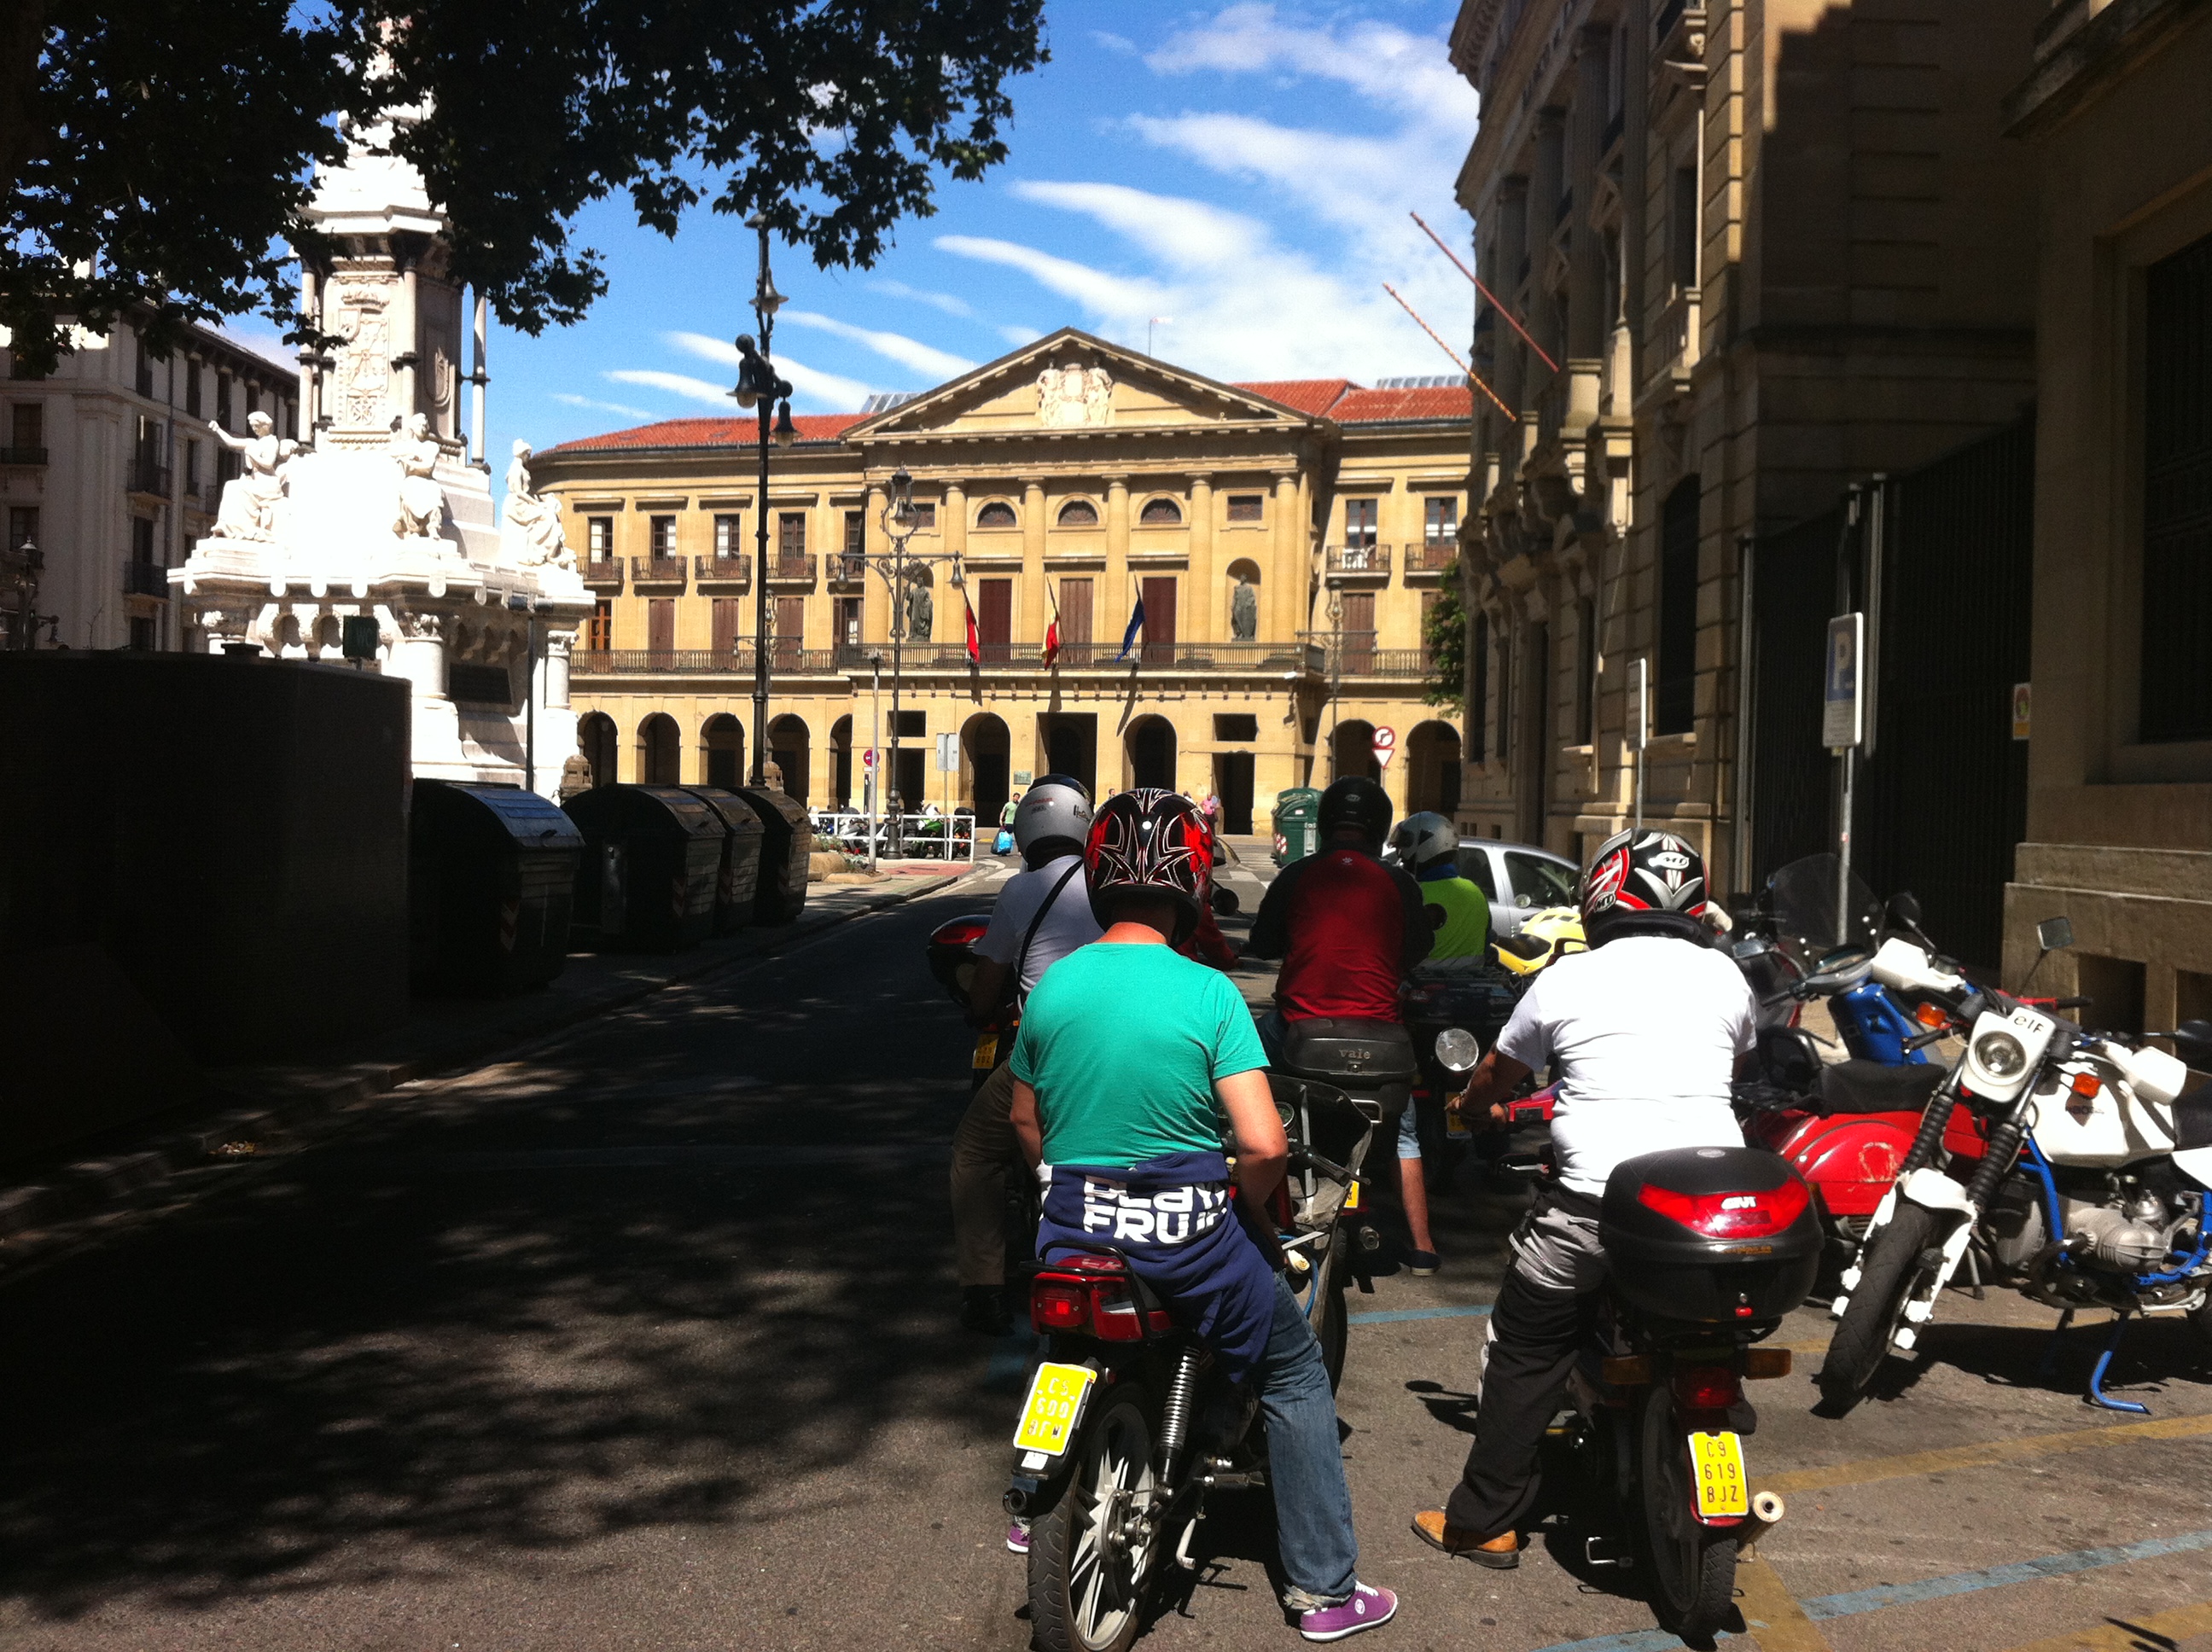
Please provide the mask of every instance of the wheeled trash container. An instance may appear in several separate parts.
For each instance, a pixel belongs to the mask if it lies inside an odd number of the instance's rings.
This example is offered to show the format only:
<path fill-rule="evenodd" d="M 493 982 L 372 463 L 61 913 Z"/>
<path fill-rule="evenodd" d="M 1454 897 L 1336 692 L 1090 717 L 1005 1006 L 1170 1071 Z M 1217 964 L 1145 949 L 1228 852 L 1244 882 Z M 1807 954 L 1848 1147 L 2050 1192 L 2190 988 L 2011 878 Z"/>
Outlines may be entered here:
<path fill-rule="evenodd" d="M 804 805 L 780 790 L 763 787 L 744 788 L 742 794 L 749 800 L 764 828 L 755 918 L 760 923 L 784 923 L 795 920 L 802 913 L 806 897 L 813 839 L 811 820 Z"/>
<path fill-rule="evenodd" d="M 602 947 L 673 951 L 691 946 L 714 932 L 726 829 L 720 815 L 704 800 L 676 786 L 615 784 L 582 792 L 562 805 L 586 841 L 576 884 L 576 922 L 591 929 Z"/>
<path fill-rule="evenodd" d="M 1273 860 L 1279 869 L 1316 853 L 1319 845 L 1318 817 L 1321 793 L 1310 787 L 1287 788 L 1279 794 L 1273 817 Z"/>
<path fill-rule="evenodd" d="M 574 883 L 586 841 L 568 817 L 548 799 L 520 787 L 423 779 L 414 781 L 409 818 L 410 975 L 417 991 L 494 995 L 541 986 L 561 974 L 568 952 Z"/>
<path fill-rule="evenodd" d="M 694 786 L 684 788 L 714 810 L 726 829 L 716 896 L 715 933 L 729 933 L 754 921 L 765 827 L 748 799 L 724 787 Z"/>

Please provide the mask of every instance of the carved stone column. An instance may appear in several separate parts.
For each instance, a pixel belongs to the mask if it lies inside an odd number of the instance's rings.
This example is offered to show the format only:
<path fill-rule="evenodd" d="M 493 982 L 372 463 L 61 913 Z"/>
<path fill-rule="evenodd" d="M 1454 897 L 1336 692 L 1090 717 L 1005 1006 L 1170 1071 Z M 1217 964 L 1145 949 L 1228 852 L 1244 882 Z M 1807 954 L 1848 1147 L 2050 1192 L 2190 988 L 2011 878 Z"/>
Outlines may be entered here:
<path fill-rule="evenodd" d="M 889 616 L 897 597 L 890 582 L 872 571 L 884 565 L 878 560 L 890 553 L 890 539 L 884 522 L 887 500 L 884 483 L 871 483 L 864 507 L 863 527 L 863 549 L 868 559 L 869 572 L 864 577 L 862 587 L 862 638 L 870 644 L 889 641 Z M 842 641 L 842 637 L 834 637 L 833 645 Z"/>
<path fill-rule="evenodd" d="M 1297 477 L 1295 471 L 1275 472 L 1273 500 L 1274 564 L 1263 576 L 1262 641 L 1290 641 L 1297 631 L 1306 629 L 1312 578 L 1308 530 L 1298 509 Z M 1268 586 L 1274 588 L 1273 603 L 1263 600 Z"/>
<path fill-rule="evenodd" d="M 1048 530 L 1044 489 L 1041 477 L 1023 478 L 1023 576 L 1019 587 L 1020 615 L 1018 641 L 1036 643 L 1042 642 L 1045 623 L 1045 550 Z"/>
<path fill-rule="evenodd" d="M 939 522 L 945 550 L 949 554 L 964 555 L 967 545 L 968 519 L 964 487 L 958 480 L 947 480 Z"/>
<path fill-rule="evenodd" d="M 577 630 L 551 629 L 545 634 L 545 647 L 543 704 L 549 709 L 563 710 L 570 707 L 570 682 L 571 653 L 578 635 Z"/>
<path fill-rule="evenodd" d="M 1530 249 L 1528 179 L 1516 174 L 1501 179 L 1498 195 L 1501 227 L 1496 247 L 1496 266 L 1488 284 L 1510 302 L 1516 302 L 1522 286 L 1521 270 Z M 1533 356 L 1522 336 L 1501 318 L 1492 331 L 1498 372 L 1494 385 L 1501 398 L 1518 414 L 1528 403 L 1533 380 Z M 1523 455 L 1519 423 L 1505 424 L 1502 416 L 1497 445 L 1501 477 L 1516 475 Z"/>
<path fill-rule="evenodd" d="M 1567 185 L 1573 203 L 1569 235 L 1569 292 L 1565 332 L 1566 366 L 1570 379 L 1565 427 L 1570 432 L 1583 430 L 1597 416 L 1608 317 L 1604 314 L 1606 281 L 1603 237 L 1591 222 L 1590 211 L 1597 187 L 1599 154 L 1607 113 L 1607 87 L 1612 36 L 1610 26 L 1584 28 L 1577 37 L 1574 98 L 1567 150 Z"/>
<path fill-rule="evenodd" d="M 390 672 L 410 681 L 418 699 L 447 699 L 447 654 L 453 622 L 449 615 L 396 607 L 390 611 L 396 634 L 391 641 Z"/>
<path fill-rule="evenodd" d="M 1228 592 L 1215 566 L 1213 550 L 1213 509 L 1211 476 L 1200 471 L 1190 476 L 1187 535 L 1189 592 L 1185 599 L 1197 623 L 1207 629 L 1193 641 L 1225 641 L 1231 636 Z"/>

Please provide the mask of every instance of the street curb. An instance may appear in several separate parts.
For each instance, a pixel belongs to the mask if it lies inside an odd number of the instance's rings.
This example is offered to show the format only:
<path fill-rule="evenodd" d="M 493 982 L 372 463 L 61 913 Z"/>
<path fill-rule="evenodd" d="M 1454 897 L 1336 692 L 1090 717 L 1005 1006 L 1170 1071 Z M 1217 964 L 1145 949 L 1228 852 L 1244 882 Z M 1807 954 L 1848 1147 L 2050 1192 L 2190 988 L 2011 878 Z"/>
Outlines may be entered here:
<path fill-rule="evenodd" d="M 82 1219 L 144 1193 L 187 1169 L 204 1168 L 228 1142 L 253 1143 L 372 1100 L 375 1096 L 434 1074 L 489 1064 L 501 1052 L 520 1048 L 577 1025 L 631 1006 L 662 991 L 769 958 L 842 925 L 954 887 L 976 870 L 902 880 L 915 886 L 890 889 L 819 922 L 774 931 L 765 944 L 736 954 L 705 957 L 658 980 L 623 981 L 587 999 L 565 1003 L 535 1017 L 504 1020 L 495 1027 L 459 1034 L 443 1048 L 400 1061 L 357 1064 L 344 1079 L 222 1111 L 142 1149 L 58 1167 L 40 1181 L 0 1189 L 0 1242 L 64 1221 Z"/>

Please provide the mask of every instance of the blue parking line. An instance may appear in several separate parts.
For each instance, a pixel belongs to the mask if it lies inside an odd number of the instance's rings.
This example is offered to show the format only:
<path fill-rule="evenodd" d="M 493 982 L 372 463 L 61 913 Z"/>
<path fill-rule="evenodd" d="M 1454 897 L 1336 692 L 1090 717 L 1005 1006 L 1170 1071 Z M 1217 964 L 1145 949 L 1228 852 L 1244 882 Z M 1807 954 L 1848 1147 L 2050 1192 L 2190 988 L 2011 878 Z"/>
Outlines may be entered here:
<path fill-rule="evenodd" d="M 1395 1323 L 1440 1319 L 1484 1316 L 1491 1312 L 1490 1303 L 1470 1306 L 1454 1306 L 1430 1309 L 1383 1311 L 1348 1315 L 1346 1321 L 1349 1325 Z"/>
<path fill-rule="evenodd" d="M 2178 1553 L 2212 1549 L 2212 1530 L 2202 1530 L 2128 1544 L 2081 1550 L 1899 1585 L 1887 1585 L 1802 1600 L 1800 1604 L 1808 1619 L 1821 1621 Z M 1656 1629 L 1553 1644 L 1537 1652 L 1669 1652 L 1686 1644 L 1671 1632 Z"/>

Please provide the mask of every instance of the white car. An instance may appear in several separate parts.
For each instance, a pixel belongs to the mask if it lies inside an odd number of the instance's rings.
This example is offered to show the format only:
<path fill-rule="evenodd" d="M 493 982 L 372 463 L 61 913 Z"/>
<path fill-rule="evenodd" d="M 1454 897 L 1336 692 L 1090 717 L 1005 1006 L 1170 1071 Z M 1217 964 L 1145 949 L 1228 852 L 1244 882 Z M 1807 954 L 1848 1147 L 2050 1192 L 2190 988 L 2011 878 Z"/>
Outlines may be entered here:
<path fill-rule="evenodd" d="M 1460 872 L 1483 890 L 1490 903 L 1493 936 L 1514 935 L 1531 912 L 1548 908 L 1577 906 L 1580 870 L 1574 861 L 1538 847 L 1489 839 L 1462 838 L 1457 858 Z"/>

